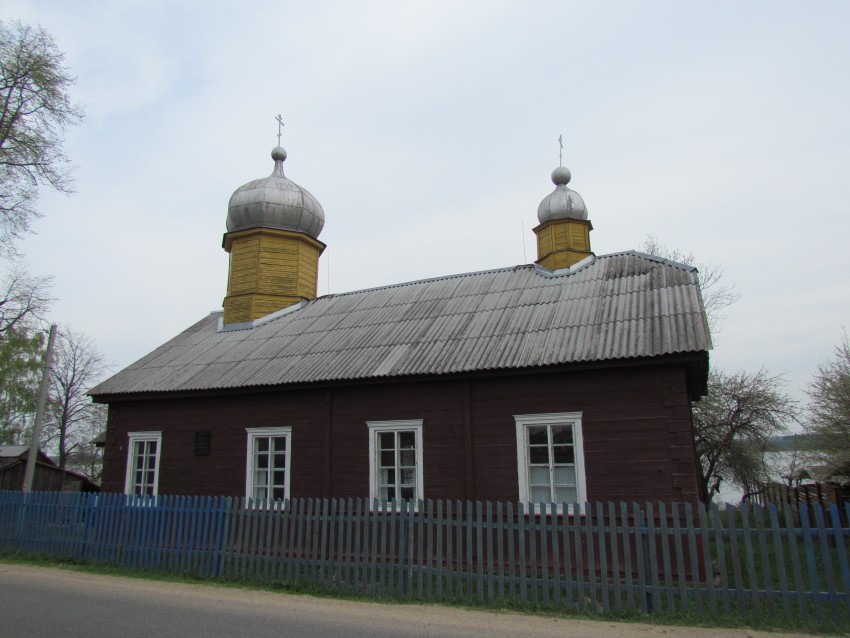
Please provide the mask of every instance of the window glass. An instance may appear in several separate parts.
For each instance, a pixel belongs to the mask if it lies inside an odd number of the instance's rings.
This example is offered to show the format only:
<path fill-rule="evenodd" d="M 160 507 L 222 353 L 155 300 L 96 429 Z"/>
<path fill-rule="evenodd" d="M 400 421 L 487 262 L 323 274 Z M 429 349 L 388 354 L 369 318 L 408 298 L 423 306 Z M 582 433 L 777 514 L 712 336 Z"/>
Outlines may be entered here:
<path fill-rule="evenodd" d="M 405 450 L 413 450 L 415 447 L 415 436 L 414 432 L 399 432 L 398 435 L 399 444 L 399 448 Z"/>
<path fill-rule="evenodd" d="M 575 485 L 576 481 L 576 473 L 574 465 L 567 467 L 556 467 L 554 472 L 556 483 L 560 485 Z"/>
<path fill-rule="evenodd" d="M 156 496 L 158 487 L 158 462 L 157 458 L 161 436 L 161 432 L 136 432 L 128 434 L 129 440 L 127 463 L 127 469 L 125 477 L 125 494 L 140 496 Z"/>
<path fill-rule="evenodd" d="M 551 430 L 552 434 L 553 444 L 557 445 L 562 444 L 566 444 L 573 445 L 572 426 L 552 426 Z"/>
<path fill-rule="evenodd" d="M 550 475 L 548 467 L 529 467 L 529 479 L 531 484 L 542 485 L 550 485 Z"/>
<path fill-rule="evenodd" d="M 584 481 L 582 451 L 580 446 L 581 430 L 580 413 L 564 413 L 516 416 L 518 473 L 520 498 L 525 502 L 542 503 L 570 504 L 585 498 L 583 485 Z"/>
<path fill-rule="evenodd" d="M 372 482 L 370 489 L 370 497 L 383 500 L 406 499 L 416 500 L 422 498 L 420 476 L 422 471 L 421 428 L 421 421 L 393 421 L 391 422 L 367 422 L 370 432 L 370 474 Z"/>
<path fill-rule="evenodd" d="M 289 438 L 292 428 L 248 428 L 248 464 L 246 496 L 259 501 L 288 498 L 289 468 Z"/>
<path fill-rule="evenodd" d="M 577 502 L 577 493 L 575 487 L 556 487 L 556 500 L 553 502 L 560 504 L 566 503 L 571 504 Z"/>
<path fill-rule="evenodd" d="M 531 446 L 529 449 L 529 462 L 536 464 L 548 464 L 549 460 L 549 452 L 548 447 Z"/>
<path fill-rule="evenodd" d="M 572 446 L 554 446 L 553 453 L 555 463 L 574 463 L 574 452 Z"/>

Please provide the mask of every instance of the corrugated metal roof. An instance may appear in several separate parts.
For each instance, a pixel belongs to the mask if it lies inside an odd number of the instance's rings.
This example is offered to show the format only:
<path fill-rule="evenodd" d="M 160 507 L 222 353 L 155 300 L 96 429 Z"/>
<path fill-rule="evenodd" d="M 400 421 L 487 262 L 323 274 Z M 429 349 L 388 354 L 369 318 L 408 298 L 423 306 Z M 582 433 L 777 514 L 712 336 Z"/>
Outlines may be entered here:
<path fill-rule="evenodd" d="M 20 456 L 29 449 L 29 446 L 21 445 L 0 445 L 0 458 L 16 458 Z"/>
<path fill-rule="evenodd" d="M 711 342 L 695 269 L 633 251 L 590 258 L 568 270 L 551 273 L 533 265 L 456 275 L 318 298 L 295 310 L 240 330 L 221 330 L 221 312 L 213 313 L 92 390 L 92 395 L 206 390 L 417 375 L 436 375 L 707 351 Z"/>

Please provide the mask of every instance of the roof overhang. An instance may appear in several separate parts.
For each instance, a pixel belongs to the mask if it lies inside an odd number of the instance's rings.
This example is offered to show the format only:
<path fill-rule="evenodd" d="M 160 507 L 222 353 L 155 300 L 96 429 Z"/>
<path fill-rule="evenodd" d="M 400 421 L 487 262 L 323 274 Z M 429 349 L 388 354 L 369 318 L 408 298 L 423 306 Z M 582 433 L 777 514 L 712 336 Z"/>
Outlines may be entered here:
<path fill-rule="evenodd" d="M 578 373 L 583 371 L 669 365 L 680 365 L 684 367 L 689 401 L 697 401 L 707 394 L 709 356 L 707 351 L 678 353 L 649 357 L 577 362 L 540 367 L 506 368 L 444 374 L 376 377 L 330 380 L 318 382 L 246 386 L 247 387 L 161 392 L 145 392 L 118 394 L 102 394 L 92 395 L 92 402 L 106 404 L 154 400 L 193 398 L 240 395 L 287 391 L 400 383 L 409 383 L 446 380 L 500 378 L 519 376 L 548 375 L 558 373 Z"/>

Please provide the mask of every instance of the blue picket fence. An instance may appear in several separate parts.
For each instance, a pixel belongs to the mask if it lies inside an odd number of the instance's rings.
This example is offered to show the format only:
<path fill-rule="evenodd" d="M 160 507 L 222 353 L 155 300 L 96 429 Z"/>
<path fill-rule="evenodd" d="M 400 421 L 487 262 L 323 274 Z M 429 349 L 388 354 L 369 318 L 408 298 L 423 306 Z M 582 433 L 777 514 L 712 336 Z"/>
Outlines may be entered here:
<path fill-rule="evenodd" d="M 517 603 L 543 609 L 567 609 L 598 614 L 656 613 L 693 618 L 725 616 L 752 620 L 781 618 L 795 626 L 850 623 L 849 528 L 841 525 L 850 516 L 850 504 L 841 512 L 838 507 L 755 505 L 723 509 L 685 504 L 588 503 L 565 516 L 562 506 L 456 501 L 385 502 L 362 499 L 300 499 L 263 504 L 240 498 L 168 496 L 140 499 L 117 494 L 80 494 L 0 492 L 0 552 L 45 555 L 211 579 L 288 583 L 312 583 L 331 590 L 381 599 L 447 600 L 494 605 Z"/>

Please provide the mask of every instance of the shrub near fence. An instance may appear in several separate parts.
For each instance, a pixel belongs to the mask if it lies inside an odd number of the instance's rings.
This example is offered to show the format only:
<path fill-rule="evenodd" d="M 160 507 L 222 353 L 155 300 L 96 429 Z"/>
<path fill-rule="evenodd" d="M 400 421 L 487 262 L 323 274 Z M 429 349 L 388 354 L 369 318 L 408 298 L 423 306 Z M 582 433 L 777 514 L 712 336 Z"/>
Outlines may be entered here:
<path fill-rule="evenodd" d="M 0 552 L 45 555 L 211 579 L 311 585 L 335 591 L 375 598 L 450 601 L 622 615 L 645 613 L 712 619 L 722 616 L 756 622 L 783 620 L 788 625 L 846 625 L 850 620 L 850 569 L 847 564 L 850 529 L 842 527 L 838 508 L 801 505 L 793 510 L 772 505 L 722 509 L 678 504 L 587 503 L 579 516 L 564 515 L 555 505 L 442 501 L 389 503 L 359 499 L 300 499 L 266 504 L 240 498 L 163 496 L 142 500 L 122 495 L 0 492 Z"/>

